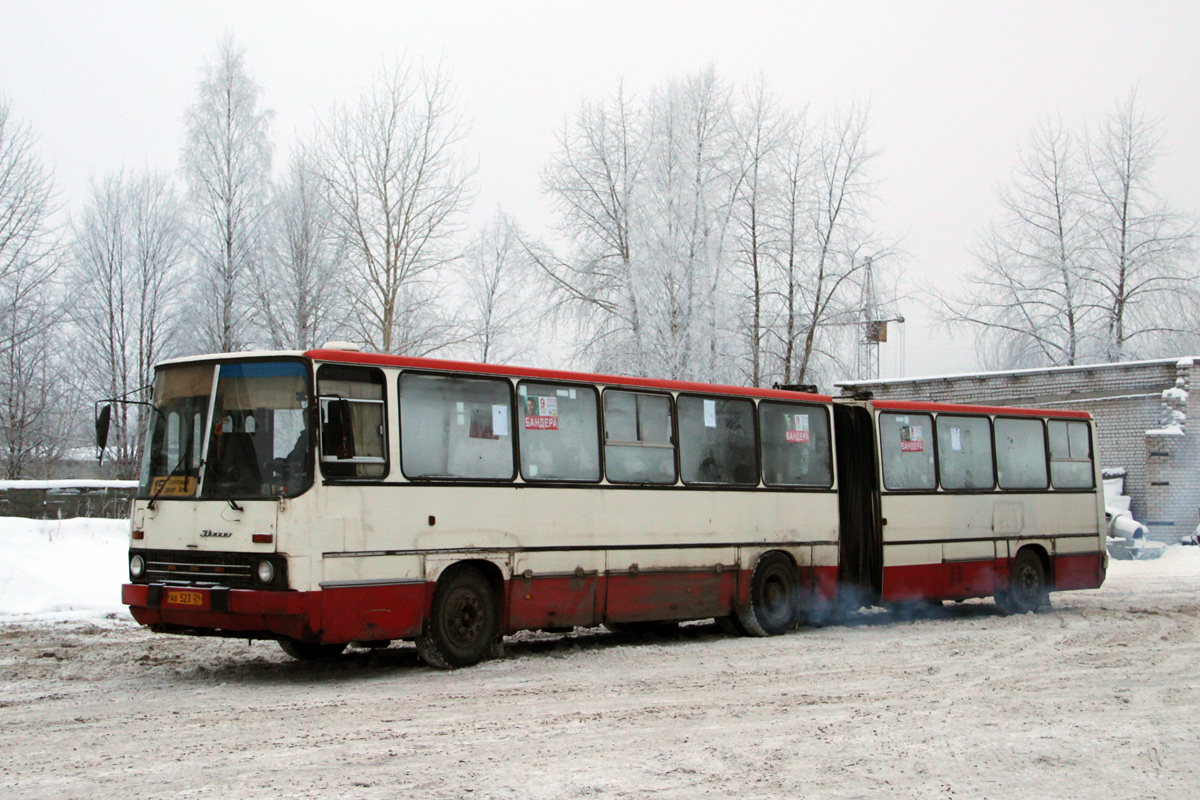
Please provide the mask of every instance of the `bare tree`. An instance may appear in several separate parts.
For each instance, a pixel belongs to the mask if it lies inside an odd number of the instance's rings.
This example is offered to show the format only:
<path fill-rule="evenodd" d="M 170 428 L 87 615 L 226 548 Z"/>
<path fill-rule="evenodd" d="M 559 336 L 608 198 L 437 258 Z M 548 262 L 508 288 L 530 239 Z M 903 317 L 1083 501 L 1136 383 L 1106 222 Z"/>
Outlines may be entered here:
<path fill-rule="evenodd" d="M 1157 124 L 1139 108 L 1135 89 L 1086 144 L 1086 162 L 1091 181 L 1088 190 L 1093 206 L 1090 222 L 1092 235 L 1091 262 L 1086 278 L 1095 289 L 1102 318 L 1102 359 L 1110 362 L 1152 353 L 1154 339 L 1198 327 L 1193 320 L 1168 317 L 1170 307 L 1185 297 L 1194 312 L 1200 298 L 1200 279 L 1191 263 L 1197 236 L 1196 220 L 1172 211 L 1152 192 L 1151 171 L 1161 143 Z"/>
<path fill-rule="evenodd" d="M 53 283 L 59 264 L 59 234 L 49 223 L 55 212 L 53 178 L 33 152 L 36 142 L 31 130 L 13 117 L 7 100 L 0 98 L 0 473 L 9 478 L 26 476 L 34 466 L 51 458 L 65 445 L 62 421 L 65 417 L 61 399 L 62 377 L 53 358 L 60 351 L 50 345 L 61 310 Z"/>
<path fill-rule="evenodd" d="M 166 348 L 179 306 L 179 289 L 185 246 L 182 206 L 167 176 L 153 173 L 138 177 L 122 172 L 93 183 L 91 199 L 74 226 L 72 284 L 76 288 L 70 316 L 88 349 L 99 356 L 91 368 L 83 372 L 83 384 L 92 396 L 148 400 L 153 365 L 171 352 Z M 141 407 L 117 404 L 109 440 L 113 463 L 122 477 L 132 477 L 137 472 L 144 419 Z"/>
<path fill-rule="evenodd" d="M 473 240 L 463 257 L 460 272 L 467 294 L 462 316 L 466 320 L 463 335 L 471 359 L 485 363 L 508 363 L 531 354 L 540 321 L 528 312 L 537 305 L 531 296 L 526 278 L 530 271 L 520 230 L 510 216 L 498 210 L 494 218 Z"/>
<path fill-rule="evenodd" d="M 357 336 L 380 351 L 424 355 L 453 343 L 453 326 L 434 312 L 448 266 L 456 256 L 452 241 L 462 227 L 461 217 L 470 200 L 469 187 L 474 171 L 466 165 L 460 147 L 469 129 L 453 98 L 450 79 L 442 67 L 427 69 L 402 63 L 377 75 L 354 108 L 337 107 L 318 128 L 319 171 L 343 251 L 351 285 L 352 321 Z"/>
<path fill-rule="evenodd" d="M 980 357 L 987 365 L 1002 368 L 1075 364 L 1159 355 L 1182 342 L 1195 341 L 1195 316 L 1200 307 L 1200 282 L 1188 265 L 1196 240 L 1196 221 L 1168 209 L 1151 191 L 1151 171 L 1158 146 L 1156 127 L 1138 108 L 1134 92 L 1092 136 L 1074 137 L 1053 121 L 1039 125 L 1022 151 L 1010 185 L 1000 193 L 1001 216 L 980 239 L 965 290 L 959 296 L 942 300 L 941 316 L 947 323 L 974 331 Z"/>
<path fill-rule="evenodd" d="M 566 318 L 578 324 L 581 332 L 579 351 L 601 369 L 639 374 L 646 370 L 649 341 L 642 306 L 649 301 L 649 287 L 642 281 L 637 261 L 643 258 L 642 241 L 634 242 L 644 211 L 640 206 L 647 142 L 643 116 L 620 83 L 610 102 L 584 101 L 559 136 L 558 149 L 543 172 L 543 184 L 559 215 L 559 227 L 571 246 L 572 256 L 561 260 L 542 248 L 529 248 L 530 257 L 542 270 L 550 289 L 551 306 L 560 322 Z"/>
<path fill-rule="evenodd" d="M 187 141 L 182 153 L 182 168 L 187 181 L 192 220 L 193 245 L 200 278 L 196 295 L 198 346 L 206 350 L 235 351 L 246 346 L 253 299 L 249 284 L 251 267 L 263 256 L 263 236 L 269 197 L 272 150 L 268 129 L 274 113 L 261 107 L 262 87 L 247 74 L 243 50 L 228 35 L 220 41 L 216 61 L 205 65 L 196 103 L 186 113 Z"/>
<path fill-rule="evenodd" d="M 940 314 L 951 326 L 964 327 L 976 333 L 979 355 L 987 365 L 1006 368 L 1021 366 L 1072 365 L 1089 356 L 1096 308 L 1085 280 L 1089 270 L 1091 235 L 1083 178 L 1072 137 L 1059 122 L 1045 121 L 1033 130 L 1029 144 L 1022 150 L 1012 183 L 1000 192 L 1001 218 L 982 236 L 974 252 L 974 267 L 968 274 L 966 292 L 944 304 Z"/>
<path fill-rule="evenodd" d="M 821 335 L 830 328 L 851 323 L 857 316 L 856 302 L 862 294 L 857 282 L 869 257 L 878 263 L 889 249 L 876 244 L 867 228 L 869 203 L 874 194 L 869 169 L 878 152 L 869 149 L 865 140 L 868 123 L 866 110 L 856 106 L 845 112 L 834 112 L 824 121 L 813 168 L 813 196 L 800 220 L 806 227 L 804 236 L 811 244 L 800 290 L 799 341 L 790 350 L 796 382 L 811 380 L 810 372 L 815 355 L 833 356 L 834 348 L 822 348 Z"/>
<path fill-rule="evenodd" d="M 271 248 L 251 272 L 258 304 L 258 321 L 262 329 L 261 338 L 277 349 L 307 349 L 342 335 L 346 325 L 347 301 L 344 281 L 338 270 L 341 246 L 334 227 L 334 217 L 323 191 L 323 184 L 309 152 L 301 151 L 292 159 L 286 176 L 277 188 L 271 218 Z"/>
<path fill-rule="evenodd" d="M 737 121 L 737 148 L 740 172 L 734 187 L 734 225 L 733 234 L 738 278 L 743 287 L 741 298 L 744 307 L 739 315 L 738 332 L 745 342 L 745 359 L 749 362 L 745 377 L 751 386 L 763 385 L 768 332 L 771 327 L 770 306 L 772 268 L 780 254 L 782 242 L 779 216 L 779 195 L 787 191 L 788 172 L 779 169 L 782 152 L 787 143 L 788 119 L 779 106 L 779 100 L 767 87 L 764 77 L 760 75 L 755 82 L 743 95 Z"/>

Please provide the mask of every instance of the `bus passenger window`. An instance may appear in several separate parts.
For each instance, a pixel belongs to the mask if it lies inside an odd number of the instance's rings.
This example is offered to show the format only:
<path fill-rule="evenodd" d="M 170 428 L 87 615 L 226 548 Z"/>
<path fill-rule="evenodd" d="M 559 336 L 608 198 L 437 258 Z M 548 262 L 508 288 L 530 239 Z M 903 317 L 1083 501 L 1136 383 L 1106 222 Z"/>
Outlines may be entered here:
<path fill-rule="evenodd" d="M 598 481 L 600 477 L 599 444 L 596 391 L 589 387 L 523 382 L 518 387 L 518 411 L 522 478 L 528 481 L 564 480 L 569 481 Z"/>
<path fill-rule="evenodd" d="M 511 384 L 505 379 L 455 377 L 405 372 L 400 379 L 400 400 L 402 471 L 410 479 L 426 478 L 490 480 L 512 480 L 514 471 L 511 420 Z"/>
<path fill-rule="evenodd" d="M 755 446 L 754 405 L 752 401 L 739 399 L 680 396 L 677 401 L 680 436 L 679 446 L 681 474 L 685 483 L 757 485 L 758 481 Z"/>
<path fill-rule="evenodd" d="M 1000 489 L 1047 489 L 1047 471 L 1044 427 L 1041 419 L 996 418 L 994 425 L 995 431 L 997 474 Z"/>
<path fill-rule="evenodd" d="M 938 460 L 942 487 L 947 490 L 993 490 L 994 486 L 991 431 L 989 418 L 973 416 L 955 416 L 940 414 L 937 419 Z"/>
<path fill-rule="evenodd" d="M 321 468 L 324 476 L 338 478 L 379 478 L 387 474 L 384 379 L 378 370 L 351 367 L 324 365 L 317 372 L 320 415 Z M 303 442 L 296 442 L 296 448 L 302 447 Z"/>
<path fill-rule="evenodd" d="M 1092 488 L 1094 484 L 1094 474 L 1092 462 L 1088 423 L 1080 421 L 1063 421 L 1053 420 L 1048 422 L 1051 478 L 1055 488 Z"/>
<path fill-rule="evenodd" d="M 676 480 L 675 454 L 672 439 L 671 397 L 667 395 L 610 390 L 604 393 L 605 421 L 605 462 L 608 481 L 616 483 L 674 484 Z"/>
<path fill-rule="evenodd" d="M 929 414 L 880 413 L 878 423 L 884 487 L 891 490 L 936 490 L 932 419 Z"/>
<path fill-rule="evenodd" d="M 824 406 L 789 404 L 761 401 L 759 405 L 763 475 L 764 483 L 771 486 L 794 486 L 827 487 L 832 486 L 832 469 L 828 414 Z"/>

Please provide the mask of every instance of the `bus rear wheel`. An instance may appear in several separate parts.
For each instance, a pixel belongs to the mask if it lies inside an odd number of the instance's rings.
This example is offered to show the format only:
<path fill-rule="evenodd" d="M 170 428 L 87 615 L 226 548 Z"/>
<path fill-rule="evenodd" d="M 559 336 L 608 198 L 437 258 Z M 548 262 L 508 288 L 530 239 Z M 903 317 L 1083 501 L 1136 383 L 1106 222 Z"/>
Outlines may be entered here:
<path fill-rule="evenodd" d="M 345 643 L 339 644 L 317 644 L 291 639 L 281 639 L 278 644 L 286 654 L 296 659 L 306 661 L 318 661 L 336 657 L 344 651 L 347 645 Z"/>
<path fill-rule="evenodd" d="M 750 635 L 767 636 L 782 634 L 794 626 L 797 620 L 799 584 L 796 568 L 790 558 L 779 552 L 765 554 L 757 564 L 751 581 L 749 602 L 738 613 L 738 619 L 742 626 Z"/>
<path fill-rule="evenodd" d="M 1048 602 L 1048 589 L 1045 568 L 1041 559 L 1035 552 L 1029 549 L 1024 549 L 1017 554 L 1009 578 L 1008 604 L 1012 611 L 1019 613 L 1036 612 Z"/>
<path fill-rule="evenodd" d="M 447 571 L 438 582 L 434 594 L 430 616 L 425 627 L 425 633 L 416 640 L 418 654 L 427 665 L 440 669 L 449 669 L 473 665 L 487 657 L 499 635 L 499 618 L 498 607 L 488 581 L 478 569 L 464 565 Z"/>

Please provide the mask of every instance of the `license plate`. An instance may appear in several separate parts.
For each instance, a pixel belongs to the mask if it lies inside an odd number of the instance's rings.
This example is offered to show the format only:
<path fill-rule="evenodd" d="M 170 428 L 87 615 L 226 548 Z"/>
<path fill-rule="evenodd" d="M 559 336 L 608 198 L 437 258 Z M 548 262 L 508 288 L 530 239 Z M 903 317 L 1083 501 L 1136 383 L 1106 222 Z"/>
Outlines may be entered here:
<path fill-rule="evenodd" d="M 203 594 L 197 591 L 175 590 L 166 590 L 164 602 L 169 604 L 178 605 L 194 606 L 199 607 L 204 605 Z"/>

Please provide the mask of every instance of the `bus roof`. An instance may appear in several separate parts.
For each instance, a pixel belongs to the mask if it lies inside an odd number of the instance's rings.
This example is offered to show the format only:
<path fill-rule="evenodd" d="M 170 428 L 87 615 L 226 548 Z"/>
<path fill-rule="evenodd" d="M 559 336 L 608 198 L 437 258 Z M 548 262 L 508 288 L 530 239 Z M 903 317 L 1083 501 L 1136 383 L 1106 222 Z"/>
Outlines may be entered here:
<path fill-rule="evenodd" d="M 306 356 L 318 361 L 353 364 L 362 364 L 442 371 L 465 372 L 483 375 L 510 377 L 520 377 L 626 386 L 628 387 L 786 399 L 828 403 L 833 399 L 829 396 L 791 391 L 671 380 L 667 380 L 499 365 L 491 365 L 468 362 L 327 349 L 314 349 L 306 352 Z"/>
<path fill-rule="evenodd" d="M 936 403 L 928 402 L 892 400 L 872 400 L 875 408 L 889 411 L 954 412 L 1008 416 L 1018 416 L 1079 419 L 1092 419 L 1091 414 L 1085 411 L 1057 409 L 1038 409 L 1023 407 Z"/>

